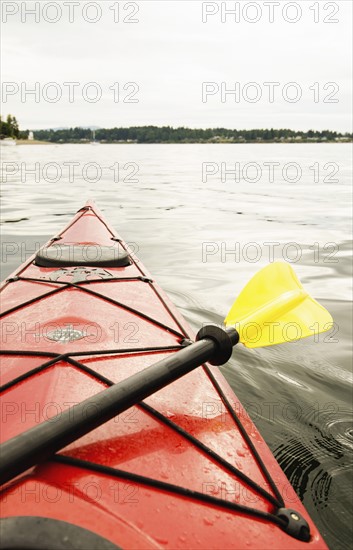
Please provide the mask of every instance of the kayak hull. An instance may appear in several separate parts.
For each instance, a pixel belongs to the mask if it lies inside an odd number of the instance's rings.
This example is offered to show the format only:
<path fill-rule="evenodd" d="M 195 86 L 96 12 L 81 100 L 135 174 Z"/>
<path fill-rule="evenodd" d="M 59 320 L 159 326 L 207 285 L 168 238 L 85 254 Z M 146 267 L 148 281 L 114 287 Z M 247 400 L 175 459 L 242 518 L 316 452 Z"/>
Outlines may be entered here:
<path fill-rule="evenodd" d="M 158 548 L 241 549 L 326 548 L 324 541 L 256 428 L 217 367 L 204 365 L 74 442 L 54 456 L 6 484 L 0 494 L 2 533 L 11 538 L 32 524 L 31 533 L 41 532 L 46 539 L 61 529 L 78 544 L 92 535 L 91 546 L 103 547 L 102 539 L 117 548 Z M 32 257 L 3 284 L 1 302 L 3 306 L 1 388 L 1 442 L 6 441 L 45 421 L 50 420 L 79 402 L 179 351 L 187 339 L 195 339 L 191 329 L 140 261 L 108 224 L 92 203 L 80 210 L 67 227 L 44 247 L 42 256 Z M 286 507 L 294 510 L 309 523 L 311 538 L 307 543 L 290 536 L 275 522 L 277 497 L 261 464 L 265 465 Z M 82 529 L 81 535 L 71 535 L 70 529 Z"/>

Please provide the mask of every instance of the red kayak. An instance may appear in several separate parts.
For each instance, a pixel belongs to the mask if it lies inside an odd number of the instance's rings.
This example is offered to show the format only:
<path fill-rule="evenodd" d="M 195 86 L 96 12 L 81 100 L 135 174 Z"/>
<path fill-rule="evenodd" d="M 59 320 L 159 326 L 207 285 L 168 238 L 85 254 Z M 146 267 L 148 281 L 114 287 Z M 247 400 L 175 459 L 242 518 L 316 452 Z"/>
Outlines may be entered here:
<path fill-rule="evenodd" d="M 326 549 L 325 543 L 266 444 L 217 367 L 205 363 L 157 392 L 133 406 L 82 436 L 52 455 L 20 474 L 6 477 L 0 493 L 1 527 L 0 547 L 4 549 L 198 549 Z M 194 335 L 182 317 L 141 263 L 108 224 L 94 205 L 88 204 L 79 211 L 68 226 L 6 280 L 2 289 L 1 443 L 22 441 L 23 434 L 33 427 L 55 425 L 79 403 L 127 381 L 122 391 L 129 392 L 130 381 L 145 375 L 143 370 L 158 362 L 171 361 L 193 346 Z"/>

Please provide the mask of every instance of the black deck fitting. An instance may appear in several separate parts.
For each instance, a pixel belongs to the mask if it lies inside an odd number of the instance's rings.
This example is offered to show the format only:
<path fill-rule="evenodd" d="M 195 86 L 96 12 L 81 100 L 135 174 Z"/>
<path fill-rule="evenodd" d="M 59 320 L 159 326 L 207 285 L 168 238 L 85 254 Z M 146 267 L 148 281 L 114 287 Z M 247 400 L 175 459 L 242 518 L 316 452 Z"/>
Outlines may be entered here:
<path fill-rule="evenodd" d="M 286 525 L 282 528 L 286 533 L 295 538 L 304 542 L 310 542 L 310 529 L 308 524 L 301 514 L 300 514 L 295 510 L 288 508 L 279 508 L 276 513 L 277 517 L 278 517 L 286 522 Z"/>

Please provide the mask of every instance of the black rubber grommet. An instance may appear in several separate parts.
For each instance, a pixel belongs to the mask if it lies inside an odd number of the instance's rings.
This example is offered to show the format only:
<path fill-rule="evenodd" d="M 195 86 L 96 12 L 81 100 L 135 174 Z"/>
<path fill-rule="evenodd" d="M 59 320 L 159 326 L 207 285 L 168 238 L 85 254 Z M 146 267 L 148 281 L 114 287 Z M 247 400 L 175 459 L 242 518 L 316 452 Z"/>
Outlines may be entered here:
<path fill-rule="evenodd" d="M 192 340 L 188 339 L 189 338 L 185 338 L 180 341 L 180 345 L 183 347 L 186 347 L 192 344 L 193 343 Z"/>
<path fill-rule="evenodd" d="M 17 276 L 13 276 L 15 277 L 9 278 L 5 281 L 8 283 L 10 283 L 15 282 L 19 280 L 19 277 Z"/>
<path fill-rule="evenodd" d="M 286 533 L 295 538 L 304 542 L 309 542 L 311 537 L 310 536 L 310 529 L 308 524 L 306 520 L 295 510 L 288 508 L 279 508 L 276 513 L 276 516 L 285 521 L 286 525 L 282 528 Z"/>
<path fill-rule="evenodd" d="M 217 348 L 211 359 L 208 362 L 212 365 L 223 365 L 228 361 L 232 354 L 233 346 L 237 343 L 238 339 L 234 333 L 234 329 L 228 332 L 220 327 L 216 325 L 208 325 L 202 328 L 201 328 L 196 337 L 196 341 L 207 338 L 213 340 L 217 344 Z"/>

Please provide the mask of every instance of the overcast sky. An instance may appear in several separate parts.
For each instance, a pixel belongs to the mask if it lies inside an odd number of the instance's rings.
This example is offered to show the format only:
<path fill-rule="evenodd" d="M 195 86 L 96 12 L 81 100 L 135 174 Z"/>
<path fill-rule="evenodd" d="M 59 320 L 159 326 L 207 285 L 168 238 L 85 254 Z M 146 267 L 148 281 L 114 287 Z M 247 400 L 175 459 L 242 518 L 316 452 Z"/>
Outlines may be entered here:
<path fill-rule="evenodd" d="M 11 113 L 17 116 L 21 129 L 95 125 L 102 127 L 143 125 L 147 124 L 198 127 L 258 128 L 329 129 L 351 131 L 352 2 L 350 0 L 333 2 L 304 0 L 295 2 L 237 2 L 167 1 L 114 2 L 109 0 L 97 2 L 49 2 L 41 0 L 36 17 L 27 12 L 35 7 L 35 2 L 2 2 L 2 115 Z M 236 15 L 226 14 L 224 8 L 237 10 Z M 36 87 L 36 96 L 25 92 Z M 235 95 L 224 92 L 235 89 Z"/>

